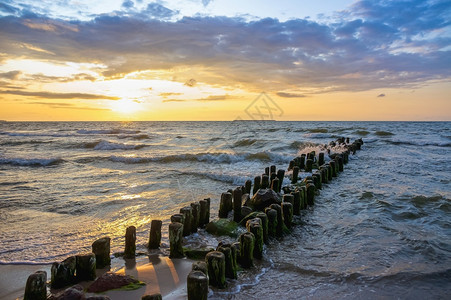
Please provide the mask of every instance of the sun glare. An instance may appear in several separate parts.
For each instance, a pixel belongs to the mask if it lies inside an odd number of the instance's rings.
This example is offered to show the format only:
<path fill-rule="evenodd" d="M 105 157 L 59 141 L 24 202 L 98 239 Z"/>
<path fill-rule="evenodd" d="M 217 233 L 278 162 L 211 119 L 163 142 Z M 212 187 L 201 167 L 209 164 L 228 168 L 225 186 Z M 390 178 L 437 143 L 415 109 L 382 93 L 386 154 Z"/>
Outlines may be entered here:
<path fill-rule="evenodd" d="M 134 100 L 126 99 L 122 99 L 120 100 L 111 102 L 110 107 L 111 105 L 111 110 L 117 112 L 124 114 L 131 114 L 139 111 L 142 107 L 141 103 L 138 102 Z"/>

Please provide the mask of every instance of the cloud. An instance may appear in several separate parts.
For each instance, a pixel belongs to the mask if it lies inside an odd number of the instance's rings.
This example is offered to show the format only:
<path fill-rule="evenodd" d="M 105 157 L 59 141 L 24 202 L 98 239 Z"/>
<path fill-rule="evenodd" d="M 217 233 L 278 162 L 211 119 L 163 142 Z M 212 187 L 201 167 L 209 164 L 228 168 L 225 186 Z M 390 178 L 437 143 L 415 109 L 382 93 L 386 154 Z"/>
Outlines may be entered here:
<path fill-rule="evenodd" d="M 376 96 L 378 97 L 383 97 L 387 96 L 383 93 L 378 95 Z"/>
<path fill-rule="evenodd" d="M 101 95 L 82 93 L 64 93 L 42 92 L 33 92 L 18 90 L 0 90 L 0 94 L 6 94 L 23 96 L 40 98 L 49 99 L 73 99 L 96 100 L 100 99 L 105 100 L 117 100 L 121 98 Z"/>
<path fill-rule="evenodd" d="M 130 8 L 134 7 L 134 2 L 129 0 L 125 0 L 122 4 L 122 7 L 126 8 Z"/>
<path fill-rule="evenodd" d="M 182 95 L 182 93 L 172 92 L 163 92 L 165 93 L 160 93 L 159 96 L 164 97 L 175 96 Z"/>
<path fill-rule="evenodd" d="M 208 6 L 209 3 L 213 1 L 211 0 L 202 0 L 202 3 L 204 7 Z"/>
<path fill-rule="evenodd" d="M 59 108 L 66 109 L 86 110 L 103 111 L 107 111 L 110 109 L 99 108 L 91 107 L 79 106 L 69 103 L 65 103 L 45 102 L 27 102 L 27 104 L 35 104 L 47 106 L 51 108 L 61 109 Z"/>
<path fill-rule="evenodd" d="M 196 99 L 198 101 L 221 101 L 233 98 L 230 95 L 226 94 L 224 95 L 211 95 L 207 97 L 204 98 Z"/>
<path fill-rule="evenodd" d="M 185 102 L 185 100 L 177 99 L 165 99 L 161 102 L 165 103 L 168 102 Z"/>
<path fill-rule="evenodd" d="M 69 21 L 31 14 L 0 17 L 0 49 L 10 57 L 24 57 L 55 62 L 95 63 L 107 66 L 102 75 L 108 78 L 122 77 L 131 72 L 151 70 L 160 79 L 180 78 L 188 86 L 194 86 L 199 83 L 255 92 L 264 91 L 277 94 L 284 90 L 296 90 L 298 95 L 342 91 L 361 91 L 383 88 L 413 88 L 424 85 L 431 80 L 448 80 L 451 76 L 451 32 L 448 13 L 451 9 L 451 1 L 358 1 L 347 11 L 337 14 L 333 22 L 324 23 L 305 19 L 292 19 L 284 22 L 270 18 L 248 21 L 238 17 L 184 17 L 174 21 L 167 21 L 178 13 L 156 3 L 149 4 L 144 11 L 99 15 L 88 21 Z M 19 45 L 30 45 L 45 51 L 35 51 Z"/>
<path fill-rule="evenodd" d="M 301 98 L 306 97 L 306 95 L 294 93 L 284 92 L 277 92 L 276 95 L 280 97 L 289 98 Z"/>
<path fill-rule="evenodd" d="M 20 76 L 22 72 L 17 70 L 15 71 L 11 71 L 3 73 L 0 73 L 0 78 L 2 78 L 12 80 L 16 80 Z"/>

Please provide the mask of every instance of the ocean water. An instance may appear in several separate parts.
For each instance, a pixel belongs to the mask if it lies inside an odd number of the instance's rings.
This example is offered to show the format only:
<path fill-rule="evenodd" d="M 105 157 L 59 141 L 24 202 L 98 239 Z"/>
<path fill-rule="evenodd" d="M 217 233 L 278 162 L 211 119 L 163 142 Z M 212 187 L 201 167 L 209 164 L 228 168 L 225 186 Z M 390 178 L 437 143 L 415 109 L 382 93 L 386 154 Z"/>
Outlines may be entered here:
<path fill-rule="evenodd" d="M 221 193 L 261 174 L 266 166 L 273 165 L 286 169 L 290 160 L 300 153 L 315 149 L 339 137 L 363 138 L 365 145 L 350 160 L 343 173 L 320 191 L 314 207 L 302 213 L 300 226 L 295 227 L 291 235 L 268 246 L 264 260 L 252 271 L 245 272 L 224 291 L 215 291 L 212 298 L 225 299 L 269 298 L 285 295 L 289 298 L 446 298 L 451 292 L 451 122 L 268 122 L 236 121 L 224 122 L 0 122 L 0 263 L 15 264 L 22 263 L 33 264 L 53 262 L 89 249 L 92 242 L 105 235 L 112 237 L 112 252 L 123 250 L 125 228 L 132 225 L 137 226 L 137 249 L 144 252 L 152 219 L 163 219 L 163 251 L 167 250 L 167 227 L 170 215 L 192 202 L 208 197 L 212 199 L 211 215 L 216 217 Z M 201 232 L 191 238 L 209 243 L 209 236 Z"/>

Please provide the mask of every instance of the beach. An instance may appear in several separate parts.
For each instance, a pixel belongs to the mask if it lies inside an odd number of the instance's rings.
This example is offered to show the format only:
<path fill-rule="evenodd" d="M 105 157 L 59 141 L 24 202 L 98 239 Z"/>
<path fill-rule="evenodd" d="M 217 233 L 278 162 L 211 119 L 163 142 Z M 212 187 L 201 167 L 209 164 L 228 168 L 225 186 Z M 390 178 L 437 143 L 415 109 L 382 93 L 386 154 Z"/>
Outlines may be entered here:
<path fill-rule="evenodd" d="M 443 298 L 450 293 L 451 253 L 449 224 L 451 173 L 448 154 L 451 146 L 450 122 L 130 122 L 92 122 L 20 123 L 8 122 L 0 125 L 1 163 L 2 180 L 0 187 L 4 200 L 1 205 L 0 299 L 20 297 L 28 275 L 39 269 L 49 270 L 52 262 L 89 250 L 93 241 L 104 236 L 112 237 L 112 253 L 123 251 L 125 228 L 132 225 L 137 227 L 137 250 L 145 254 L 151 219 L 162 219 L 162 256 L 138 257 L 136 266 L 130 265 L 123 272 L 150 284 L 133 292 L 138 298 L 145 293 L 160 291 L 169 300 L 186 297 L 186 276 L 191 267 L 191 260 L 167 259 L 169 218 L 183 206 L 210 197 L 212 219 L 217 217 L 220 194 L 263 173 L 266 166 L 276 165 L 278 169 L 286 169 L 290 161 L 299 154 L 321 149 L 324 144 L 341 136 L 365 139 L 363 150 L 350 157 L 350 162 L 340 176 L 321 190 L 315 201 L 315 206 L 301 213 L 299 226 L 295 227 L 291 235 L 268 246 L 263 259 L 255 269 L 243 273 L 224 290 L 211 289 L 210 299 L 262 299 L 284 295 L 289 291 L 294 295 L 311 299 L 328 298 L 419 297 Z M 218 238 L 202 232 L 185 238 L 185 243 L 216 248 Z M 112 269 L 119 272 L 125 265 L 122 259 L 114 258 Z M 112 300 L 123 297 L 111 293 Z"/>

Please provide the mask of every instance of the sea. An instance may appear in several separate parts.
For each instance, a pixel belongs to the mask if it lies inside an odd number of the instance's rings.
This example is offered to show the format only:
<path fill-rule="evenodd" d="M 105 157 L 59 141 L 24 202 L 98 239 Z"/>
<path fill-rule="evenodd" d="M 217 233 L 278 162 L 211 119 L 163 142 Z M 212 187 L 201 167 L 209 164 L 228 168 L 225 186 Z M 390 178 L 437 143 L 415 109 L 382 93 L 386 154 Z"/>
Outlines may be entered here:
<path fill-rule="evenodd" d="M 211 299 L 342 299 L 346 298 L 395 299 L 449 299 L 451 292 L 451 122 L 325 122 L 253 121 L 238 120 L 227 122 L 0 122 L 0 264 L 43 264 L 61 260 L 81 252 L 89 251 L 93 241 L 106 235 L 112 238 L 112 252 L 123 251 L 125 229 L 133 224 L 137 229 L 137 251 L 145 252 L 151 219 L 163 220 L 162 252 L 167 251 L 169 218 L 182 207 L 205 198 L 211 198 L 211 218 L 217 217 L 220 194 L 262 174 L 270 164 L 286 170 L 290 161 L 301 153 L 321 150 L 324 144 L 341 137 L 362 138 L 364 142 L 361 150 L 351 157 L 343 172 L 318 192 L 314 206 L 302 212 L 291 234 L 268 245 L 263 259 L 254 269 L 240 273 L 239 279 L 231 281 L 227 290 L 212 292 Z M 192 238 L 207 244 L 215 240 L 201 229 Z M 290 183 L 287 177 L 283 184 Z"/>

